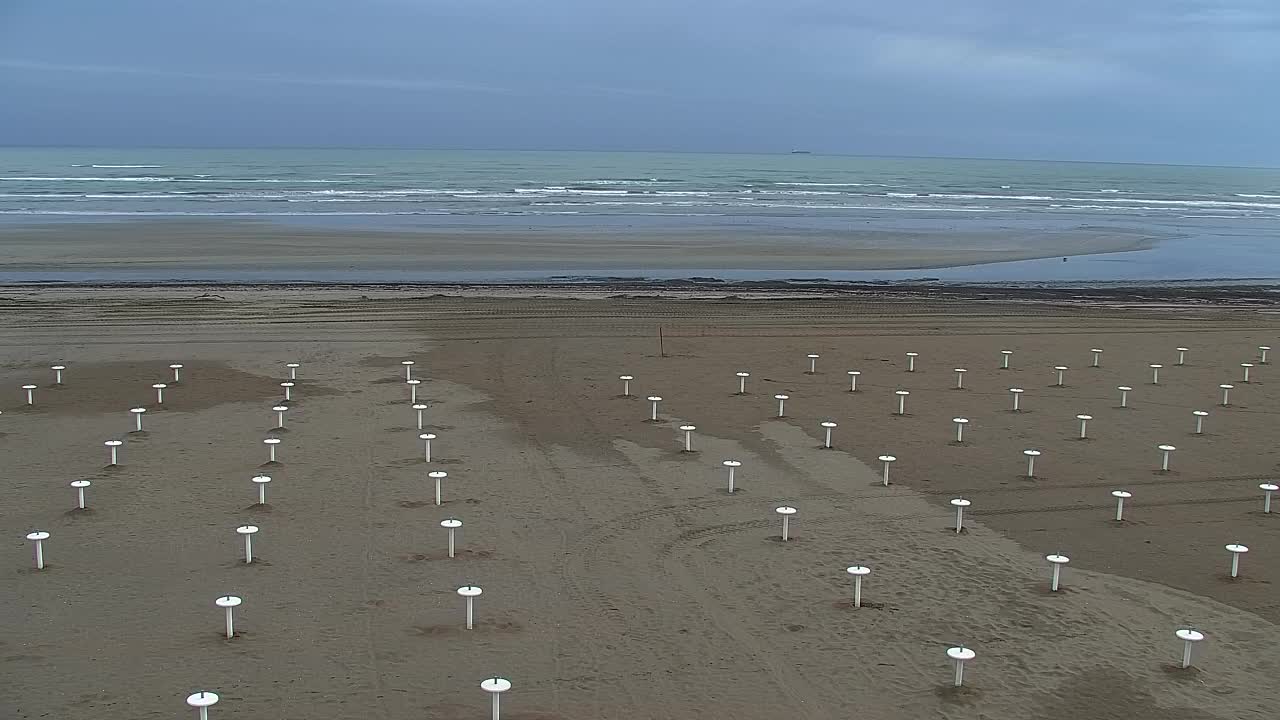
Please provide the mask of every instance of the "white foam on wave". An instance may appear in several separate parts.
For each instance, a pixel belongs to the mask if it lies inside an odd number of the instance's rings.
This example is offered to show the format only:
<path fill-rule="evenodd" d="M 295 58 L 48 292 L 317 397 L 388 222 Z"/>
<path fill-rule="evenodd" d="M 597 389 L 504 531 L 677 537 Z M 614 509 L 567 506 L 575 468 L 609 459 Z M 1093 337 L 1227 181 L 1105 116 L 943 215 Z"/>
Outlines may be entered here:
<path fill-rule="evenodd" d="M 80 211 L 60 210 L 8 210 L 0 209 L 0 215 L 71 216 L 138 216 L 167 217 L 172 216 L 213 217 L 298 216 L 389 216 L 412 215 L 453 215 L 458 213 L 438 210 L 394 211 L 377 212 L 367 211 L 310 212 L 301 211 L 295 212 L 272 211 L 268 212 L 244 211 L 205 211 L 201 212 L 187 211 L 109 211 L 87 210 Z"/>
<path fill-rule="evenodd" d="M 837 182 L 797 182 L 788 181 L 786 182 L 780 181 L 772 184 L 788 186 L 838 187 L 884 187 L 888 185 L 879 183 Z"/>
<path fill-rule="evenodd" d="M 536 189 L 524 188 L 515 188 L 512 192 L 523 194 L 537 194 L 580 195 L 588 196 L 592 195 L 615 196 L 625 196 L 629 194 L 627 190 L 603 190 L 581 189 L 572 189 L 562 186 L 548 186 Z"/>
<path fill-rule="evenodd" d="M 753 194 L 783 196 L 830 196 L 859 195 L 856 193 L 844 193 L 837 191 L 797 190 L 760 190 L 758 191 L 747 191 L 747 194 Z"/>
<path fill-rule="evenodd" d="M 976 194 L 932 193 L 927 196 L 931 198 L 968 200 L 973 199 L 1020 200 L 1053 200 L 1058 199 L 1049 196 L 1027 195 L 998 195 Z"/>
<path fill-rule="evenodd" d="M 89 167 L 103 169 L 150 169 L 163 168 L 163 165 L 120 165 L 94 164 Z M 83 167 L 81 164 L 74 167 Z"/>
<path fill-rule="evenodd" d="M 0 181 L 49 182 L 158 182 L 197 183 L 287 183 L 305 184 L 324 183 L 338 183 L 343 181 L 330 179 L 292 179 L 270 178 L 227 178 L 211 179 L 206 176 L 198 176 L 194 179 L 168 176 L 137 176 L 115 177 L 92 176 L 70 177 L 28 176 L 0 176 Z"/>
<path fill-rule="evenodd" d="M 131 177 L 49 177 L 27 176 L 0 176 L 0 181 L 14 181 L 37 182 L 47 181 L 56 182 L 66 181 L 73 182 L 87 182 L 91 181 L 110 182 L 172 182 L 177 179 L 170 177 L 153 177 L 149 176 Z"/>
<path fill-rule="evenodd" d="M 170 199 L 179 198 L 183 197 L 171 194 L 128 193 L 130 194 L 86 194 L 74 196 L 89 199 L 105 199 L 114 200 L 119 199 L 123 200 L 146 199 Z"/>
<path fill-rule="evenodd" d="M 595 179 L 575 180 L 570 184 L 577 185 L 642 185 L 640 186 L 676 183 L 682 183 L 685 181 L 677 180 L 663 180 L 658 178 L 638 179 L 633 179 L 621 178 L 619 179 L 609 178 L 603 179 Z"/>
<path fill-rule="evenodd" d="M 299 194 L 323 196 L 335 195 L 348 196 L 381 196 L 446 195 L 466 195 L 475 194 L 480 191 L 469 189 L 435 188 L 407 188 L 405 189 L 371 190 L 317 190 L 299 191 Z"/>
<path fill-rule="evenodd" d="M 1137 203 L 1154 205 L 1207 208 L 1218 207 L 1271 209 L 1280 209 L 1280 203 L 1262 203 L 1220 200 L 1177 200 L 1146 198 L 1131 198 L 1120 197 L 1116 198 L 1068 198 L 1064 200 L 1079 202 Z"/>

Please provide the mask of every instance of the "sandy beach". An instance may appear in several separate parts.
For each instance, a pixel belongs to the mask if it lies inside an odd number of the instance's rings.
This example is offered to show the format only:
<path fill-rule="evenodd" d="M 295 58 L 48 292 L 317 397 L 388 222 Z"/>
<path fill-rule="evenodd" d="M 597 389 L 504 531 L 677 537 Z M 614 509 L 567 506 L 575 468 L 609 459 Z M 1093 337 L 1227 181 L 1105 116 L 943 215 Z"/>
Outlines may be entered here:
<path fill-rule="evenodd" d="M 758 230 L 748 225 L 732 229 L 619 228 L 611 232 L 559 228 L 495 229 L 442 228 L 409 230 L 296 227 L 262 221 L 156 221 L 68 223 L 0 228 L 0 275 L 13 280 L 43 280 L 61 273 L 87 273 L 90 281 L 107 282 L 144 273 L 155 279 L 217 279 L 230 270 L 240 278 L 271 271 L 273 281 L 355 277 L 367 272 L 375 281 L 406 273 L 555 272 L 721 268 L 748 270 L 829 271 L 943 268 L 1054 257 L 1129 252 L 1154 248 L 1159 236 L 1133 229 L 1084 228 L 1056 231 L 953 230 L 939 234 L 853 227 L 837 231 L 807 231 L 802 228 Z"/>
<path fill-rule="evenodd" d="M 221 694 L 212 718 L 404 719 L 489 717 L 480 681 L 495 674 L 512 679 L 502 717 L 523 720 L 610 718 L 871 718 L 1204 720 L 1275 717 L 1280 656 L 1280 512 L 1265 516 L 1260 484 L 1280 476 L 1278 352 L 1260 365 L 1258 345 L 1280 345 L 1280 320 L 1271 304 L 1021 302 L 861 296 L 637 295 L 595 290 L 557 298 L 528 292 L 173 288 L 0 289 L 0 439 L 8 491 L 0 512 L 6 555 L 0 593 L 0 716 L 17 720 L 186 717 L 185 695 L 201 688 Z M 434 456 L 426 463 L 400 361 L 413 359 Z M 302 363 L 283 430 L 274 430 L 287 362 Z M 1206 634 L 1187 670 L 1174 631 L 1190 625 Z M 945 651 L 959 643 L 976 651 L 959 689 Z M 214 598 L 243 596 L 230 641 Z M 448 559 L 441 519 L 462 518 L 458 557 Z M 470 632 L 456 587 L 482 586 Z M 257 524 L 255 563 L 245 564 L 237 525 Z M 1068 555 L 1060 592 L 1049 592 L 1049 553 Z M 50 531 L 40 572 L 25 533 Z M 170 363 L 185 365 L 159 406 L 150 385 L 170 379 Z M 871 567 L 856 609 L 849 565 Z M 1225 543 L 1250 546 L 1233 580 Z M 779 505 L 795 506 L 788 542 L 780 541 Z M 1131 491 L 1123 522 L 1114 521 L 1114 489 Z M 74 509 L 76 479 L 89 479 L 87 512 Z M 736 493 L 727 494 L 724 459 L 739 460 Z M 971 500 L 960 535 L 949 500 Z M 441 507 L 426 472 L 447 471 Z M 118 466 L 105 467 L 111 438 L 123 439 Z M 280 437 L 278 464 L 267 464 L 266 437 Z M 1035 477 L 1026 477 L 1025 449 L 1040 449 Z M 271 475 L 266 506 L 249 478 Z M 135 406 L 145 406 L 144 433 L 132 433 Z M 963 444 L 955 443 L 954 417 L 968 418 Z M 886 488 L 878 456 L 896 456 Z M 683 453 L 683 423 L 693 424 L 692 453 Z M 133 263 L 142 250 L 125 245 L 117 261 Z M 832 449 L 823 448 L 825 420 L 835 421 Z M 1086 440 L 1078 439 L 1080 413 L 1092 415 Z M 1178 447 L 1162 473 L 1160 444 Z M 52 386 L 56 363 L 67 365 L 63 386 Z M 897 415 L 897 389 L 908 390 L 905 415 Z M 1013 350 L 1010 370 L 999 370 L 1001 349 Z M 87 231 L 83 243 L 118 249 Z M 287 240 L 252 252 L 289 252 Z M 1209 411 L 1198 435 L 1192 410 Z M 1012 413 L 1010 387 L 1026 389 Z M 781 419 L 773 395 L 790 396 Z M 1236 385 L 1222 408 L 1220 383 Z M 663 397 L 651 423 L 649 395 Z M 22 384 L 39 385 L 28 407 Z M 635 376 L 626 398 L 619 374 Z M 736 371 L 751 373 L 740 396 Z M 1118 385 L 1133 387 L 1121 409 Z"/>

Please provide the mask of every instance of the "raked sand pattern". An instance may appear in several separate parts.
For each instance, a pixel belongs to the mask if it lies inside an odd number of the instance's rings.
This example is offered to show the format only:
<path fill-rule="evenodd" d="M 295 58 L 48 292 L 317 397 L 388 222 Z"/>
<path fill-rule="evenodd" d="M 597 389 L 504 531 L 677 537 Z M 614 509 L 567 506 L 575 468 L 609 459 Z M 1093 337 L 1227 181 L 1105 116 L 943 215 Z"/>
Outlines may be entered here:
<path fill-rule="evenodd" d="M 1277 476 L 1274 430 L 1280 386 L 1256 349 L 1277 340 L 1277 321 L 1252 309 L 1106 308 L 893 302 L 405 297 L 405 293 L 234 291 L 196 301 L 190 291 L 14 292 L 5 301 L 0 439 L 9 491 L 0 518 L 7 546 L 0 710 L 11 718 L 184 717 L 191 692 L 217 692 L 210 718 L 489 718 L 485 678 L 510 678 L 501 717 L 521 719 L 741 717 L 1266 719 L 1277 705 L 1280 514 L 1263 514 L 1260 484 Z M 434 456 L 427 463 L 401 361 L 412 358 Z M 1190 625 L 1206 634 L 1185 670 L 1176 630 Z M 975 652 L 958 689 L 945 650 L 962 644 Z M 283 428 L 278 428 L 288 362 L 300 362 Z M 47 530 L 44 570 L 35 570 L 28 531 Z M 230 640 L 216 597 L 241 596 Z M 470 631 L 458 587 L 481 586 Z M 866 565 L 861 607 L 854 608 L 850 565 Z M 1071 557 L 1052 593 L 1047 553 Z M 1227 542 L 1251 547 L 1232 580 Z M 1113 489 L 1131 490 L 1124 522 L 1115 522 Z M 453 559 L 440 520 L 462 519 Z M 257 525 L 250 565 L 236 527 Z M 739 460 L 734 494 L 726 493 L 724 459 Z M 949 500 L 971 499 L 960 534 Z M 1176 445 L 1169 472 L 1160 472 L 1159 443 Z M 775 507 L 795 506 L 786 543 Z M 1008 387 L 1024 387 L 1021 412 L 1010 412 Z M 83 512 L 70 481 L 91 480 Z M 429 471 L 446 471 L 438 507 Z M 1218 384 L 1234 383 L 1231 406 L 1221 408 Z M 877 456 L 896 455 L 887 487 Z M 1042 450 L 1031 479 L 1021 451 Z M 265 506 L 252 477 L 271 475 Z M 633 374 L 631 398 L 621 397 L 620 374 Z M 1087 440 L 1078 440 L 1080 413 L 1091 413 Z M 104 440 L 124 440 L 113 467 Z M 277 463 L 268 463 L 267 437 L 279 438 Z M 971 419 L 958 445 L 952 417 Z M 1010 370 L 999 370 L 1001 348 L 1013 348 Z M 1253 362 L 1251 383 L 1240 383 L 1240 362 Z M 1089 368 L 1092 347 L 1105 348 L 1099 368 Z M 902 416 L 893 391 L 912 391 Z M 955 389 L 954 367 L 967 367 L 963 390 Z M 860 370 L 858 393 L 849 392 L 848 370 Z M 1151 384 L 1150 363 L 1163 364 L 1160 385 Z M 788 394 L 785 417 L 777 418 L 777 393 Z M 139 433 L 130 407 L 147 407 Z M 653 424 L 648 394 L 663 396 Z M 1134 387 L 1123 410 L 1115 387 Z M 1193 409 L 1209 411 L 1197 436 Z M 161 406 L 150 385 L 168 383 Z M 38 385 L 27 406 L 22 384 Z M 836 422 L 825 449 L 824 420 Z M 1191 347 L 1179 367 L 1174 347 Z"/>

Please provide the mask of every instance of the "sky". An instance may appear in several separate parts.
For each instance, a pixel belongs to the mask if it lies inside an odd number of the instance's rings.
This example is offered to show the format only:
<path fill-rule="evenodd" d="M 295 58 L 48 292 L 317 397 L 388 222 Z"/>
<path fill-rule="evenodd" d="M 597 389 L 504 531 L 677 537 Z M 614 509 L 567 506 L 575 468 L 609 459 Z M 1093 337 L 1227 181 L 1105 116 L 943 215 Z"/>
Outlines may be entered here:
<path fill-rule="evenodd" d="M 1280 0 L 422 0 L 0 0 L 0 145 L 65 145 L 217 147 L 308 146 L 783 152 L 798 149 L 832 153 L 1280 166 Z"/>

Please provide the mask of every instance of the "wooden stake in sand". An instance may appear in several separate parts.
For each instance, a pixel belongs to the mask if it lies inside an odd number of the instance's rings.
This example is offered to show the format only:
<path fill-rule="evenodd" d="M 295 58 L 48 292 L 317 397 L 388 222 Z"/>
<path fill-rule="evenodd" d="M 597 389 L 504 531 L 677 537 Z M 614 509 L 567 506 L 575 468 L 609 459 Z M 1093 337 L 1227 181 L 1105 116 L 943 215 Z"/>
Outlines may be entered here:
<path fill-rule="evenodd" d="M 952 419 L 956 426 L 956 438 L 955 442 L 959 444 L 964 442 L 963 437 L 963 432 L 964 428 L 970 421 L 966 418 L 958 417 Z"/>
<path fill-rule="evenodd" d="M 426 404 L 420 403 L 411 404 L 411 407 L 416 413 L 417 428 L 420 432 L 423 428 L 423 413 L 428 407 Z"/>
<path fill-rule="evenodd" d="M 491 720 L 500 720 L 500 705 L 499 698 L 502 693 L 511 689 L 512 685 L 509 681 L 503 678 L 495 677 L 484 680 L 481 684 L 481 689 L 491 694 Z"/>
<path fill-rule="evenodd" d="M 1250 550 L 1247 546 L 1236 543 L 1225 545 L 1226 550 L 1230 552 L 1232 557 L 1230 577 L 1234 578 L 1238 578 L 1239 574 L 1239 566 L 1240 556 Z"/>
<path fill-rule="evenodd" d="M 437 436 L 433 433 L 422 433 L 418 437 L 424 441 L 424 454 L 425 462 L 431 463 L 432 459 L 432 442 Z"/>
<path fill-rule="evenodd" d="M 284 388 L 285 392 L 285 401 L 292 401 L 291 394 L 292 389 L 295 385 L 295 383 L 288 381 L 280 382 L 280 386 Z"/>
<path fill-rule="evenodd" d="M 269 447 L 269 462 L 273 463 L 277 462 L 276 457 L 276 446 L 282 441 L 278 438 L 267 438 L 262 441 Z"/>
<path fill-rule="evenodd" d="M 1025 389 L 1013 387 L 1008 390 L 1012 397 L 1012 412 L 1021 412 L 1020 407 L 1020 395 L 1024 393 Z"/>
<path fill-rule="evenodd" d="M 143 432 L 142 416 L 146 411 L 146 407 L 138 407 L 136 408 L 131 408 L 130 411 L 135 417 L 135 430 L 133 431 L 138 433 Z"/>
<path fill-rule="evenodd" d="M 1091 367 L 1096 368 L 1100 367 L 1100 357 L 1103 352 L 1103 349 L 1095 348 L 1091 348 L 1090 351 L 1092 354 L 1092 360 Z"/>
<path fill-rule="evenodd" d="M 158 405 L 163 405 L 164 400 L 163 399 L 164 390 L 169 386 L 164 383 L 154 383 L 151 387 L 156 390 L 157 402 Z"/>
<path fill-rule="evenodd" d="M 32 384 L 26 384 L 20 387 L 26 391 L 26 404 L 30 406 L 34 404 L 34 391 L 39 386 Z"/>
<path fill-rule="evenodd" d="M 825 421 L 820 424 L 825 430 L 825 434 L 824 449 L 832 449 L 832 430 L 837 427 L 837 423 L 830 421 Z"/>
<path fill-rule="evenodd" d="M 1055 370 L 1057 374 L 1057 380 L 1055 386 L 1058 387 L 1064 387 L 1064 377 L 1065 371 L 1069 369 L 1067 366 L 1055 366 Z"/>
<path fill-rule="evenodd" d="M 409 385 L 410 391 L 410 400 L 411 404 L 417 404 L 417 392 L 418 386 L 423 381 L 416 379 L 412 379 L 405 382 Z"/>
<path fill-rule="evenodd" d="M 1196 419 L 1195 434 L 1203 434 L 1203 424 L 1204 418 L 1210 414 L 1205 411 L 1197 410 L 1192 412 Z"/>
<path fill-rule="evenodd" d="M 789 540 L 789 525 L 790 517 L 798 512 L 795 507 L 783 505 L 776 508 L 774 512 L 782 516 L 782 525 L 781 540 L 785 542 Z"/>
<path fill-rule="evenodd" d="M 913 352 L 906 353 L 908 360 L 908 365 L 907 372 L 915 372 L 915 358 L 918 357 L 919 353 Z"/>
<path fill-rule="evenodd" d="M 816 374 L 816 360 L 820 358 L 820 355 L 816 354 L 808 354 L 807 357 L 810 363 L 810 367 L 806 374 Z"/>
<path fill-rule="evenodd" d="M 850 378 L 850 387 L 849 392 L 857 392 L 857 380 L 860 375 L 860 371 L 847 371 L 847 374 Z"/>
<path fill-rule="evenodd" d="M 184 365 L 176 363 L 168 365 L 173 372 L 173 378 L 172 382 L 176 384 L 180 383 L 180 373 L 184 366 Z"/>
<path fill-rule="evenodd" d="M 1185 355 L 1190 349 L 1186 347 L 1178 347 L 1174 349 L 1178 352 L 1178 357 L 1177 366 L 1181 366 L 1185 365 Z"/>
<path fill-rule="evenodd" d="M 1023 450 L 1024 456 L 1028 458 L 1027 473 L 1026 477 L 1030 479 L 1035 478 L 1035 474 L 1034 471 L 1036 458 L 1042 454 L 1041 451 L 1033 449 Z"/>
<path fill-rule="evenodd" d="M 1192 652 L 1193 644 L 1204 640 L 1206 635 L 1192 628 L 1184 628 L 1176 631 L 1175 636 L 1184 642 L 1181 668 L 1184 669 L 1190 668 L 1192 664 Z"/>
<path fill-rule="evenodd" d="M 411 360 L 405 360 L 400 363 L 405 369 L 405 377 L 406 381 L 412 379 L 412 369 L 415 364 L 415 362 Z"/>
<path fill-rule="evenodd" d="M 630 375 L 620 375 L 619 379 L 623 381 L 624 385 L 622 397 L 632 397 L 630 390 L 630 382 L 635 378 Z"/>
<path fill-rule="evenodd" d="M 778 401 L 778 411 L 776 417 L 781 418 L 785 417 L 785 402 L 790 396 L 783 394 L 777 394 L 773 397 Z"/>
<path fill-rule="evenodd" d="M 63 384 L 62 379 L 62 374 L 66 367 L 65 365 L 54 365 L 50 367 L 55 373 L 55 386 L 60 386 Z"/>
<path fill-rule="evenodd" d="M 954 687 L 961 687 L 963 683 L 964 664 L 968 661 L 973 660 L 976 656 L 975 652 L 968 648 L 961 646 L 949 648 L 947 651 L 947 657 L 953 661 L 955 671 L 954 678 Z"/>
<path fill-rule="evenodd" d="M 225 634 L 227 639 L 232 639 L 234 636 L 234 623 L 233 616 L 234 608 L 242 604 L 242 598 L 235 596 L 226 595 L 219 597 L 215 600 L 215 606 L 225 609 Z"/>
<path fill-rule="evenodd" d="M 894 392 L 898 398 L 898 409 L 896 414 L 900 415 L 905 415 L 905 405 L 906 399 L 910 394 L 910 392 L 906 390 L 898 390 Z"/>
<path fill-rule="evenodd" d="M 956 373 L 956 382 L 955 389 L 960 390 L 964 389 L 963 383 L 964 375 L 968 370 L 964 368 L 956 368 L 952 370 Z"/>
<path fill-rule="evenodd" d="M 266 495 L 267 485 L 271 482 L 272 478 L 266 475 L 257 475 L 250 479 L 258 487 L 258 505 L 264 505 L 267 503 Z"/>
<path fill-rule="evenodd" d="M 90 487 L 92 482 L 85 480 L 71 481 L 70 486 L 76 489 L 77 493 L 77 509 L 85 511 L 86 507 L 85 488 Z"/>
<path fill-rule="evenodd" d="M 1002 356 L 1002 363 L 1000 369 L 1003 370 L 1008 370 L 1009 368 L 1010 358 L 1014 351 L 1005 349 L 1000 351 Z"/>
<path fill-rule="evenodd" d="M 1123 521 L 1124 501 L 1132 497 L 1132 493 L 1122 490 L 1116 490 L 1111 492 L 1111 495 L 1117 499 L 1115 518 L 1117 522 Z"/>
<path fill-rule="evenodd" d="M 889 486 L 890 482 L 889 477 L 890 465 L 898 459 L 894 456 L 890 455 L 882 455 L 877 457 L 883 463 L 883 468 L 882 481 L 884 486 Z"/>
<path fill-rule="evenodd" d="M 736 375 L 739 380 L 739 386 L 737 395 L 746 395 L 746 381 L 749 376 L 750 378 L 750 373 L 746 372 L 737 372 Z"/>
<path fill-rule="evenodd" d="M 684 447 L 682 452 L 686 453 L 690 453 L 694 452 L 691 443 L 692 433 L 697 429 L 695 425 L 687 424 L 679 426 L 679 428 L 683 433 L 683 443 Z"/>
<path fill-rule="evenodd" d="M 1259 364 L 1264 365 L 1268 364 L 1267 355 L 1271 348 L 1270 346 L 1264 346 L 1258 346 L 1260 354 Z"/>
<path fill-rule="evenodd" d="M 277 405 L 270 408 L 277 413 L 277 424 L 275 429 L 281 430 L 285 429 L 284 415 L 289 409 L 289 407 L 284 405 Z"/>
<path fill-rule="evenodd" d="M 960 534 L 963 530 L 963 524 L 964 508 L 971 506 L 971 501 L 963 498 L 955 498 L 949 502 L 956 509 L 955 520 L 955 533 Z"/>
<path fill-rule="evenodd" d="M 1254 366 L 1253 363 L 1241 363 L 1240 365 L 1243 371 L 1243 376 L 1241 382 L 1244 384 L 1248 384 L 1250 381 L 1249 377 L 1250 373 L 1250 369 Z"/>
<path fill-rule="evenodd" d="M 739 461 L 735 460 L 726 460 L 721 463 L 728 469 L 728 493 L 731 494 L 735 491 L 735 470 L 743 464 Z"/>
<path fill-rule="evenodd" d="M 300 366 L 300 363 L 295 362 L 286 363 L 286 366 L 289 370 L 290 376 L 290 380 L 297 380 L 297 370 Z"/>
<path fill-rule="evenodd" d="M 1121 393 L 1121 397 L 1120 408 L 1128 408 L 1127 399 L 1128 393 L 1132 391 L 1132 387 L 1128 386 L 1117 386 L 1117 388 Z"/>
<path fill-rule="evenodd" d="M 43 550 L 43 542 L 50 538 L 50 533 L 46 531 L 37 531 L 26 534 L 26 539 L 34 542 L 35 562 L 35 568 L 38 570 L 44 570 L 45 564 Z"/>
<path fill-rule="evenodd" d="M 1070 562 L 1067 556 L 1059 554 L 1046 555 L 1046 559 L 1052 566 L 1051 589 L 1052 593 L 1059 591 L 1060 577 L 1062 566 Z"/>
<path fill-rule="evenodd" d="M 463 522 L 459 519 L 451 517 L 441 521 L 440 525 L 448 531 L 448 558 L 455 558 L 455 532 L 463 526 Z"/>
<path fill-rule="evenodd" d="M 869 575 L 871 571 L 870 568 L 863 566 L 851 566 L 845 569 L 847 573 L 853 576 L 855 585 L 854 590 L 854 608 L 861 608 L 861 600 L 863 577 Z"/>
<path fill-rule="evenodd" d="M 216 693 L 205 691 L 202 691 L 189 695 L 186 700 L 187 704 L 192 707 L 197 709 L 199 720 L 208 720 L 208 708 L 218 702 L 219 698 Z"/>
<path fill-rule="evenodd" d="M 259 531 L 259 527 L 252 525 L 244 525 L 236 528 L 236 532 L 244 538 L 245 560 L 245 564 L 251 564 L 253 561 L 252 536 Z"/>
<path fill-rule="evenodd" d="M 115 467 L 118 463 L 118 448 L 124 443 L 119 440 L 109 440 L 104 442 L 104 445 L 110 449 L 110 461 L 108 465 L 110 467 Z"/>
<path fill-rule="evenodd" d="M 1218 387 L 1223 390 L 1221 406 L 1224 407 L 1229 407 L 1229 396 L 1230 390 L 1234 388 L 1234 385 L 1230 384 L 1220 384 Z"/>
<path fill-rule="evenodd" d="M 1175 446 L 1164 444 L 1162 444 L 1157 446 L 1162 453 L 1161 472 L 1169 472 L 1170 457 L 1172 452 L 1176 450 Z"/>
<path fill-rule="evenodd" d="M 650 422 L 658 422 L 658 404 L 664 399 L 660 396 L 653 395 L 646 398 L 651 404 L 651 413 Z"/>
<path fill-rule="evenodd" d="M 1080 422 L 1080 427 L 1078 439 L 1083 440 L 1087 440 L 1087 425 L 1088 421 L 1093 419 L 1092 415 L 1083 414 L 1079 414 L 1075 416 Z"/>
<path fill-rule="evenodd" d="M 466 629 L 471 631 L 474 627 L 474 599 L 482 594 L 483 590 L 479 587 L 470 584 L 457 589 L 456 593 L 466 599 Z"/>
<path fill-rule="evenodd" d="M 434 489 L 435 495 L 434 497 L 435 505 L 439 506 L 442 505 L 442 482 L 448 477 L 448 473 L 443 471 L 433 471 L 428 473 L 428 477 L 434 481 Z"/>
<path fill-rule="evenodd" d="M 1280 485 L 1272 483 L 1263 483 L 1258 486 L 1264 493 L 1264 497 L 1263 512 L 1267 514 L 1271 514 L 1271 506 L 1272 494 L 1280 489 Z"/>

